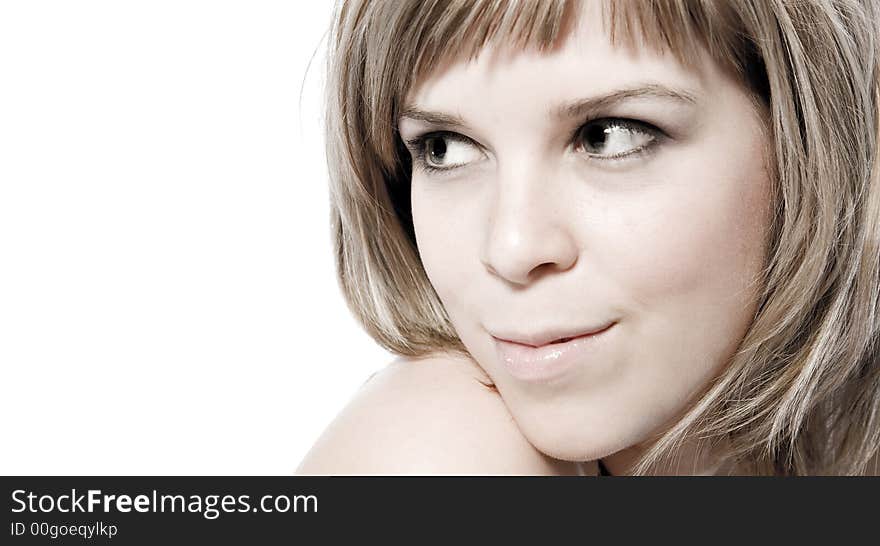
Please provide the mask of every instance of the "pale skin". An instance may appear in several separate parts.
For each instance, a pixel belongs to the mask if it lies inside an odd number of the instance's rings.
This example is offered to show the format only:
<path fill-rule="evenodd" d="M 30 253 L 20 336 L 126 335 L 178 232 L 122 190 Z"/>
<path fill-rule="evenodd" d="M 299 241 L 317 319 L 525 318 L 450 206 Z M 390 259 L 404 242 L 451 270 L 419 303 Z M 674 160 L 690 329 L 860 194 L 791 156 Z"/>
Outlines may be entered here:
<path fill-rule="evenodd" d="M 756 304 L 755 281 L 765 258 L 770 196 L 762 121 L 745 88 L 704 54 L 702 65 L 690 71 L 668 55 L 614 48 L 590 7 L 558 49 L 542 53 L 487 49 L 473 63 L 455 62 L 414 86 L 399 124 L 400 138 L 413 144 L 412 206 L 418 249 L 428 276 L 472 358 L 439 353 L 423 360 L 398 360 L 371 379 L 325 432 L 296 471 L 302 474 L 595 474 L 598 458 L 615 474 L 626 474 L 651 438 L 663 431 L 732 356 L 752 320 Z M 492 330 L 518 328 L 526 333 L 565 324 L 595 324 L 612 318 L 619 322 L 595 361 L 580 363 L 574 378 L 554 387 L 520 381 L 507 372 L 495 351 Z M 721 472 L 708 460 L 696 460 L 685 445 L 662 473 L 699 474 Z M 636 123 L 601 125 L 613 119 Z M 495 383 L 496 393 L 480 383 Z M 578 130 L 592 123 L 593 132 Z"/>
<path fill-rule="evenodd" d="M 597 473 L 595 463 L 580 464 L 554 459 L 538 451 L 520 432 L 500 396 L 483 385 L 488 376 L 470 360 L 443 353 L 423 359 L 398 359 L 371 377 L 324 432 L 296 470 L 296 474 L 311 475 L 577 475 Z"/>

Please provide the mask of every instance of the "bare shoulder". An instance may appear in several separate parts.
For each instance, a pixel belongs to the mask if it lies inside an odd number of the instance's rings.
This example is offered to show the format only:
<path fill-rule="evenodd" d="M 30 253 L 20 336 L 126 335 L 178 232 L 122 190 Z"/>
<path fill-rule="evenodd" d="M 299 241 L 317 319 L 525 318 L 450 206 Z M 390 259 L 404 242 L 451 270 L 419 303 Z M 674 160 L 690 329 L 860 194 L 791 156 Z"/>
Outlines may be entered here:
<path fill-rule="evenodd" d="M 297 468 L 296 474 L 317 475 L 411 474 L 420 475 L 445 474 L 470 474 L 479 475 L 500 474 L 545 475 L 577 474 L 577 465 L 547 457 L 532 446 L 520 432 L 497 391 L 487 386 L 492 381 L 472 360 L 446 354 L 422 359 L 397 359 L 370 378 L 324 432 Z"/>

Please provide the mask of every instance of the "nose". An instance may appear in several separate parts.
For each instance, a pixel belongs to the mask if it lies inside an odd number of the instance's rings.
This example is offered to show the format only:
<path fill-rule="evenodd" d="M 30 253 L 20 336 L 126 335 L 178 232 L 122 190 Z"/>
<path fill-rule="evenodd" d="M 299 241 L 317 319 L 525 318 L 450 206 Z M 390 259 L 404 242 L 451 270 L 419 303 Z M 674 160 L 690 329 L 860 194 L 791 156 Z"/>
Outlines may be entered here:
<path fill-rule="evenodd" d="M 526 285 L 547 272 L 568 270 L 577 262 L 579 251 L 577 243 L 566 222 L 565 207 L 565 196 L 558 188 L 547 182 L 547 177 L 535 176 L 524 176 L 525 171 L 520 169 L 518 174 L 509 174 L 498 181 L 489 213 L 489 225 L 481 250 L 481 261 L 490 273 L 516 285 Z"/>

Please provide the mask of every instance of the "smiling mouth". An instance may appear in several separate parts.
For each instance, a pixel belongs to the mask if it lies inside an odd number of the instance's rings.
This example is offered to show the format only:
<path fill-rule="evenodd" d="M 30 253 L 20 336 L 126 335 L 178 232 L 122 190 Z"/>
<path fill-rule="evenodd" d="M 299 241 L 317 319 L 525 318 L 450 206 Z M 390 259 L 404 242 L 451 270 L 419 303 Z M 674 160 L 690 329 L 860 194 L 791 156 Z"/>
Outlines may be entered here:
<path fill-rule="evenodd" d="M 572 378 L 579 368 L 590 365 L 590 363 L 600 361 L 602 352 L 607 350 L 608 345 L 614 334 L 611 330 L 619 323 L 615 320 L 598 329 L 594 329 L 578 335 L 560 337 L 548 342 L 540 343 L 540 338 L 528 340 L 536 344 L 525 343 L 494 337 L 496 353 L 502 365 L 513 377 L 526 382 L 548 384 L 562 384 L 565 377 Z"/>
<path fill-rule="evenodd" d="M 560 338 L 556 340 L 550 342 L 545 345 L 561 344 L 576 339 L 597 335 L 611 328 L 615 323 L 612 323 L 599 330 L 585 333 L 580 335 Z"/>
<path fill-rule="evenodd" d="M 613 321 L 600 328 L 576 335 L 561 337 L 547 342 L 535 344 L 535 343 L 522 340 L 510 339 L 502 337 L 498 337 L 492 336 L 496 339 L 503 342 L 519 345 L 530 348 L 537 348 L 567 343 L 574 340 L 598 335 L 608 330 L 615 325 L 618 321 Z"/>

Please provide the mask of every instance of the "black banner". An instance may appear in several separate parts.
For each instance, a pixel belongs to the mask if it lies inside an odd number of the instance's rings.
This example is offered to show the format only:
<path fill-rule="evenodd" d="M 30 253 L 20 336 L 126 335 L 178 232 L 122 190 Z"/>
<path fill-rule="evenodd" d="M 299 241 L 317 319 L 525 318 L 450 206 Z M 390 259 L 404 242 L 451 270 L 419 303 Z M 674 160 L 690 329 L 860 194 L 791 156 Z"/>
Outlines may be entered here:
<path fill-rule="evenodd" d="M 568 529 L 584 534 L 590 529 L 612 529 L 616 538 L 626 540 L 647 531 L 679 536 L 705 524 L 734 533 L 751 524 L 781 524 L 791 536 L 810 528 L 812 539 L 824 530 L 831 541 L 852 533 L 863 536 L 860 526 L 876 538 L 879 534 L 875 524 L 880 478 L 730 478 L 684 477 L 675 478 L 493 477 L 10 477 L 2 478 L 5 520 L 0 544 L 179 544 L 234 543 L 247 544 L 340 543 L 353 534 L 361 539 L 411 538 L 411 544 L 442 537 L 463 544 L 471 544 L 474 531 L 547 539 L 547 532 Z M 835 515 L 847 523 L 843 527 L 829 525 Z M 403 534 L 418 528 L 418 536 Z"/>

